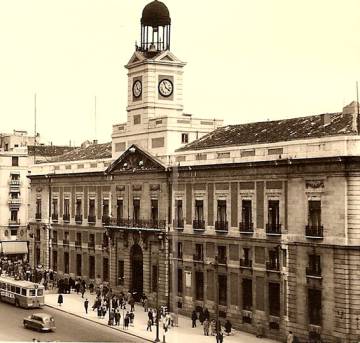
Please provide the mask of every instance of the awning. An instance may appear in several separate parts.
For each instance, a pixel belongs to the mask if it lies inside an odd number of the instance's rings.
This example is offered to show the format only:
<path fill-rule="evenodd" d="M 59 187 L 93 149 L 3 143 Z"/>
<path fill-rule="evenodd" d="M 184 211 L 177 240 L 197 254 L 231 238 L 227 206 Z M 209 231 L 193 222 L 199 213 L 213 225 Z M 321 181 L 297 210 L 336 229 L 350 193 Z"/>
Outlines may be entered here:
<path fill-rule="evenodd" d="M 4 255 L 17 254 L 27 254 L 28 252 L 27 242 L 25 241 L 2 241 L 1 244 L 2 249 L 1 250 Z"/>

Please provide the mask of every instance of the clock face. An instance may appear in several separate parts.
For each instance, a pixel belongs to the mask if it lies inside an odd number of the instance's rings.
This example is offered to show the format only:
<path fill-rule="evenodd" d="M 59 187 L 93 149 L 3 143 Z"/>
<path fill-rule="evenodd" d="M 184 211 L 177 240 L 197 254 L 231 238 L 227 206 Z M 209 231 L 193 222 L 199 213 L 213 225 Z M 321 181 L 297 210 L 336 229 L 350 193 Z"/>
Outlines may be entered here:
<path fill-rule="evenodd" d="M 160 94 L 164 97 L 170 97 L 173 92 L 173 83 L 168 79 L 164 79 L 159 82 L 159 84 L 158 89 Z"/>
<path fill-rule="evenodd" d="M 140 80 L 136 80 L 133 84 L 133 93 L 134 97 L 138 98 L 141 95 L 142 91 L 142 84 Z"/>

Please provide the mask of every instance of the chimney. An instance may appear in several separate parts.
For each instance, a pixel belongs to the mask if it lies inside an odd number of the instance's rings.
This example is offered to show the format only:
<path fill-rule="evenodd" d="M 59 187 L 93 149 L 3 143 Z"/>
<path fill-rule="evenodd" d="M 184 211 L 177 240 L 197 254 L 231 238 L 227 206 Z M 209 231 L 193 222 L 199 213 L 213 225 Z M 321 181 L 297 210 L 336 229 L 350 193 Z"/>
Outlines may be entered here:
<path fill-rule="evenodd" d="M 98 140 L 96 139 L 94 139 L 93 142 L 93 144 L 98 144 Z"/>
<path fill-rule="evenodd" d="M 343 112 L 342 110 L 343 115 L 352 115 L 353 119 L 352 122 L 352 126 L 353 130 L 358 132 L 359 134 L 359 103 L 356 101 L 352 101 L 351 103 L 344 107 L 343 108 Z"/>
<path fill-rule="evenodd" d="M 326 114 L 321 114 L 321 117 L 322 125 L 324 125 L 324 126 L 330 123 L 331 123 L 332 119 L 332 114 L 328 113 L 324 113 Z"/>

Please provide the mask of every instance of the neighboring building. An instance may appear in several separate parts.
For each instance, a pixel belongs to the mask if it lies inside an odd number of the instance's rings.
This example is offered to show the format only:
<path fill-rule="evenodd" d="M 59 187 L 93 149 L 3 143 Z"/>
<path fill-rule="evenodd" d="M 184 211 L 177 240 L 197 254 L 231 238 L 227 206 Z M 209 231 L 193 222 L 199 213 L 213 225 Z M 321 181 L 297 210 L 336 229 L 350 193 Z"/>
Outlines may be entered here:
<path fill-rule="evenodd" d="M 114 292 L 130 290 L 149 297 L 151 304 L 168 304 L 173 311 L 189 314 L 196 307 L 207 307 L 213 317 L 227 318 L 240 330 L 255 332 L 261 326 L 267 336 L 282 340 L 290 329 L 305 342 L 311 337 L 333 342 L 353 342 L 360 336 L 358 295 L 360 291 L 359 261 L 360 217 L 360 137 L 358 104 L 353 102 L 340 112 L 305 117 L 221 127 L 186 145 L 175 141 L 174 145 L 169 144 L 170 123 L 183 119 L 180 89 L 183 64 L 168 51 L 170 19 L 166 5 L 154 0 L 143 10 L 141 44 L 128 64 L 129 74 L 128 126 L 114 127 L 112 144 L 91 144 L 67 153 L 47 163 L 36 165 L 31 172 L 30 243 L 30 261 L 57 270 L 59 276 L 78 277 L 93 281 L 108 281 Z M 164 136 L 157 135 L 150 124 L 152 119 L 162 121 Z M 148 41 L 154 30 L 155 41 Z"/>

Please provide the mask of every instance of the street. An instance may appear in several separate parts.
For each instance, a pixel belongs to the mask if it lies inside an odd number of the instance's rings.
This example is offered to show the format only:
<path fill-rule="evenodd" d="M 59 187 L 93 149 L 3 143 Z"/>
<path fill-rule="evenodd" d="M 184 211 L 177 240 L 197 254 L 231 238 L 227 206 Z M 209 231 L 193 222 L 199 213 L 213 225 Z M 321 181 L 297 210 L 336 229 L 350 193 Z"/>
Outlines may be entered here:
<path fill-rule="evenodd" d="M 71 341 L 82 342 L 86 341 L 99 342 L 131 342 L 138 343 L 144 341 L 123 333 L 90 321 L 52 309 L 46 306 L 42 309 L 30 310 L 23 309 L 4 303 L 0 302 L 0 341 L 31 341 L 35 338 L 41 341 Z M 56 332 L 43 333 L 28 329 L 23 328 L 23 318 L 35 312 L 45 312 L 54 316 L 57 328 Z"/>

